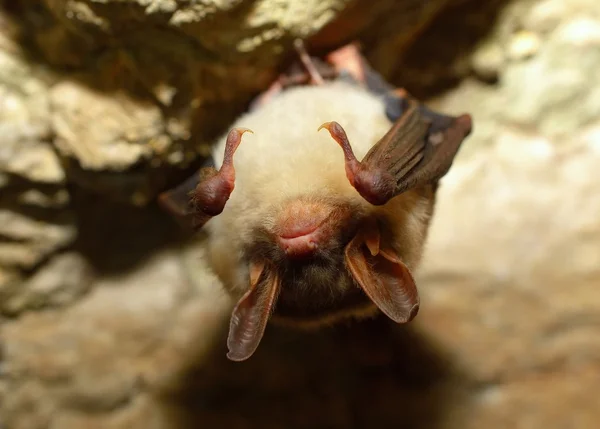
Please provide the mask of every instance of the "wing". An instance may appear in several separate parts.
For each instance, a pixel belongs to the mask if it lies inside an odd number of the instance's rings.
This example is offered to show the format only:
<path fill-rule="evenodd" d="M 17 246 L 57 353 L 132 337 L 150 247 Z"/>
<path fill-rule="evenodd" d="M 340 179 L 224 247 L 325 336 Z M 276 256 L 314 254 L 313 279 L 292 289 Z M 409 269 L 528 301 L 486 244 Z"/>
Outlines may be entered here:
<path fill-rule="evenodd" d="M 320 128 L 326 128 L 343 149 L 346 163 L 346 173 L 350 182 L 365 199 L 375 205 L 383 205 L 397 195 L 410 189 L 429 183 L 435 183 L 447 173 L 464 139 L 472 132 L 472 121 L 470 115 L 465 114 L 458 117 L 453 117 L 435 113 L 413 99 L 407 99 L 406 106 L 390 129 L 371 149 L 360 162 L 355 157 L 345 132 L 341 125 L 336 122 L 324 123 Z"/>
<path fill-rule="evenodd" d="M 195 219 L 194 208 L 192 202 L 193 193 L 200 182 L 208 175 L 207 172 L 214 170 L 214 160 L 210 156 L 202 165 L 200 169 L 182 183 L 174 188 L 161 193 L 158 197 L 158 202 L 161 207 L 172 216 L 186 229 L 194 229 Z"/>
<path fill-rule="evenodd" d="M 367 154 L 362 161 L 365 170 L 370 173 L 367 178 L 375 172 L 392 176 L 388 180 L 393 181 L 393 196 L 426 183 L 436 182 L 447 173 L 463 141 L 470 133 L 472 129 L 472 121 L 469 115 L 462 115 L 456 118 L 435 113 L 416 102 L 412 103 L 399 118 L 388 132 Z"/>

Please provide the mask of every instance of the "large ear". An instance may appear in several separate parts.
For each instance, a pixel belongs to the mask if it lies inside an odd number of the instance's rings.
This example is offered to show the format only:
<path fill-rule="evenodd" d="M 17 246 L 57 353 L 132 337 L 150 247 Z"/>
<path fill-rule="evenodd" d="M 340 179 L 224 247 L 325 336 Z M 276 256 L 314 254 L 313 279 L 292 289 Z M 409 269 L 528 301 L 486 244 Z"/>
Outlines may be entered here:
<path fill-rule="evenodd" d="M 415 317 L 419 308 L 419 295 L 413 277 L 406 265 L 399 259 L 394 249 L 383 241 L 378 226 L 374 224 L 368 224 L 361 228 L 345 249 L 345 262 L 350 272 L 355 280 L 370 299 L 384 314 L 397 323 L 407 323 Z"/>
<path fill-rule="evenodd" d="M 227 343 L 229 350 L 227 357 L 233 361 L 242 361 L 248 359 L 256 350 L 263 336 L 267 323 L 272 312 L 280 290 L 280 279 L 276 270 L 264 262 L 253 262 L 250 266 L 250 288 L 239 301 L 232 312 L 229 334 Z"/>
<path fill-rule="evenodd" d="M 409 100 L 407 107 L 385 135 L 376 143 L 360 162 L 355 157 L 345 132 L 341 125 L 336 122 L 325 122 L 321 127 L 326 128 L 343 149 L 346 165 L 346 173 L 350 182 L 366 200 L 375 205 L 383 205 L 395 196 L 412 188 L 429 183 L 435 183 L 447 173 L 464 139 L 470 134 L 472 127 L 471 117 L 465 114 L 458 117 L 453 117 L 437 114 L 422 107 L 417 101 Z"/>

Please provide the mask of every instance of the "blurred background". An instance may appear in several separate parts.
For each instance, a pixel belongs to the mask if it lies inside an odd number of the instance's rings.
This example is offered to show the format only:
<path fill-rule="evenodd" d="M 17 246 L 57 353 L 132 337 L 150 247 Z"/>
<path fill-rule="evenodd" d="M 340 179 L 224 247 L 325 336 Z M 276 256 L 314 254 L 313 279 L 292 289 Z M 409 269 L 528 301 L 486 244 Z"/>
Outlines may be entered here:
<path fill-rule="evenodd" d="M 562 428 L 597 428 L 600 419 L 600 4 L 597 0 L 34 0 L 0 0 L 0 428 L 5 429 L 143 428 L 148 429 L 243 428 Z M 305 38 L 312 54 L 324 52 L 358 39 L 368 60 L 382 75 L 444 113 L 472 113 L 475 127 L 439 191 L 439 202 L 418 278 L 422 299 L 420 315 L 408 326 L 392 326 L 383 320 L 303 334 L 270 328 L 255 357 L 240 365 L 225 361 L 225 337 L 229 304 L 203 262 L 201 240 L 190 240 L 154 203 L 157 193 L 179 182 L 198 166 L 213 140 L 272 81 L 293 54 L 292 39 Z"/>

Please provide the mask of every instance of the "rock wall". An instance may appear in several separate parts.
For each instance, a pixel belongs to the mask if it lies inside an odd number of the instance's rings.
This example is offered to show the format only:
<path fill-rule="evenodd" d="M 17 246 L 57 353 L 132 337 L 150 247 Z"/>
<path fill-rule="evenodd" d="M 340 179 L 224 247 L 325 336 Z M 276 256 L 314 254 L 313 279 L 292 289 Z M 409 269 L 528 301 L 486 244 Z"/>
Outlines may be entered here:
<path fill-rule="evenodd" d="M 510 2 L 442 1 L 208 1 L 5 1 L 0 6 L 0 213 L 0 425 L 3 429 L 328 427 L 437 428 L 595 428 L 600 417 L 598 316 L 600 308 L 600 74 L 600 4 L 595 0 L 514 0 Z M 224 361 L 224 324 L 230 304 L 203 263 L 201 242 L 188 242 L 152 202 L 155 194 L 194 168 L 210 141 L 278 73 L 296 36 L 307 37 L 317 51 L 359 36 L 372 63 L 382 72 L 445 113 L 473 112 L 475 131 L 440 188 L 439 203 L 419 278 L 423 302 L 419 317 L 408 327 L 395 327 L 383 320 L 308 335 L 271 328 L 255 357 L 242 365 Z"/>

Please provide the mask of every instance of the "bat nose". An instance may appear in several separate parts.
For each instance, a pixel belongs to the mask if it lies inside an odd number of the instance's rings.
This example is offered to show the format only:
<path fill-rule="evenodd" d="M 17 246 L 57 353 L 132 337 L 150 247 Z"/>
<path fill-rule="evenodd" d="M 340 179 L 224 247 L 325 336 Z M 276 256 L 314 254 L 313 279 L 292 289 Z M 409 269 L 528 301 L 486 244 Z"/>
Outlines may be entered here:
<path fill-rule="evenodd" d="M 297 258 L 308 257 L 314 254 L 318 249 L 320 244 L 327 239 L 326 235 L 327 229 L 325 225 L 333 212 L 334 208 L 327 203 L 309 202 L 301 200 L 295 200 L 290 202 L 285 206 L 280 215 L 276 224 L 275 231 L 277 239 L 277 244 L 286 255 L 291 258 Z"/>
<path fill-rule="evenodd" d="M 317 251 L 318 247 L 317 241 L 314 233 L 307 234 L 291 238 L 278 237 L 278 245 L 283 250 L 287 257 L 295 259 L 296 258 L 303 258 L 312 256 Z"/>

